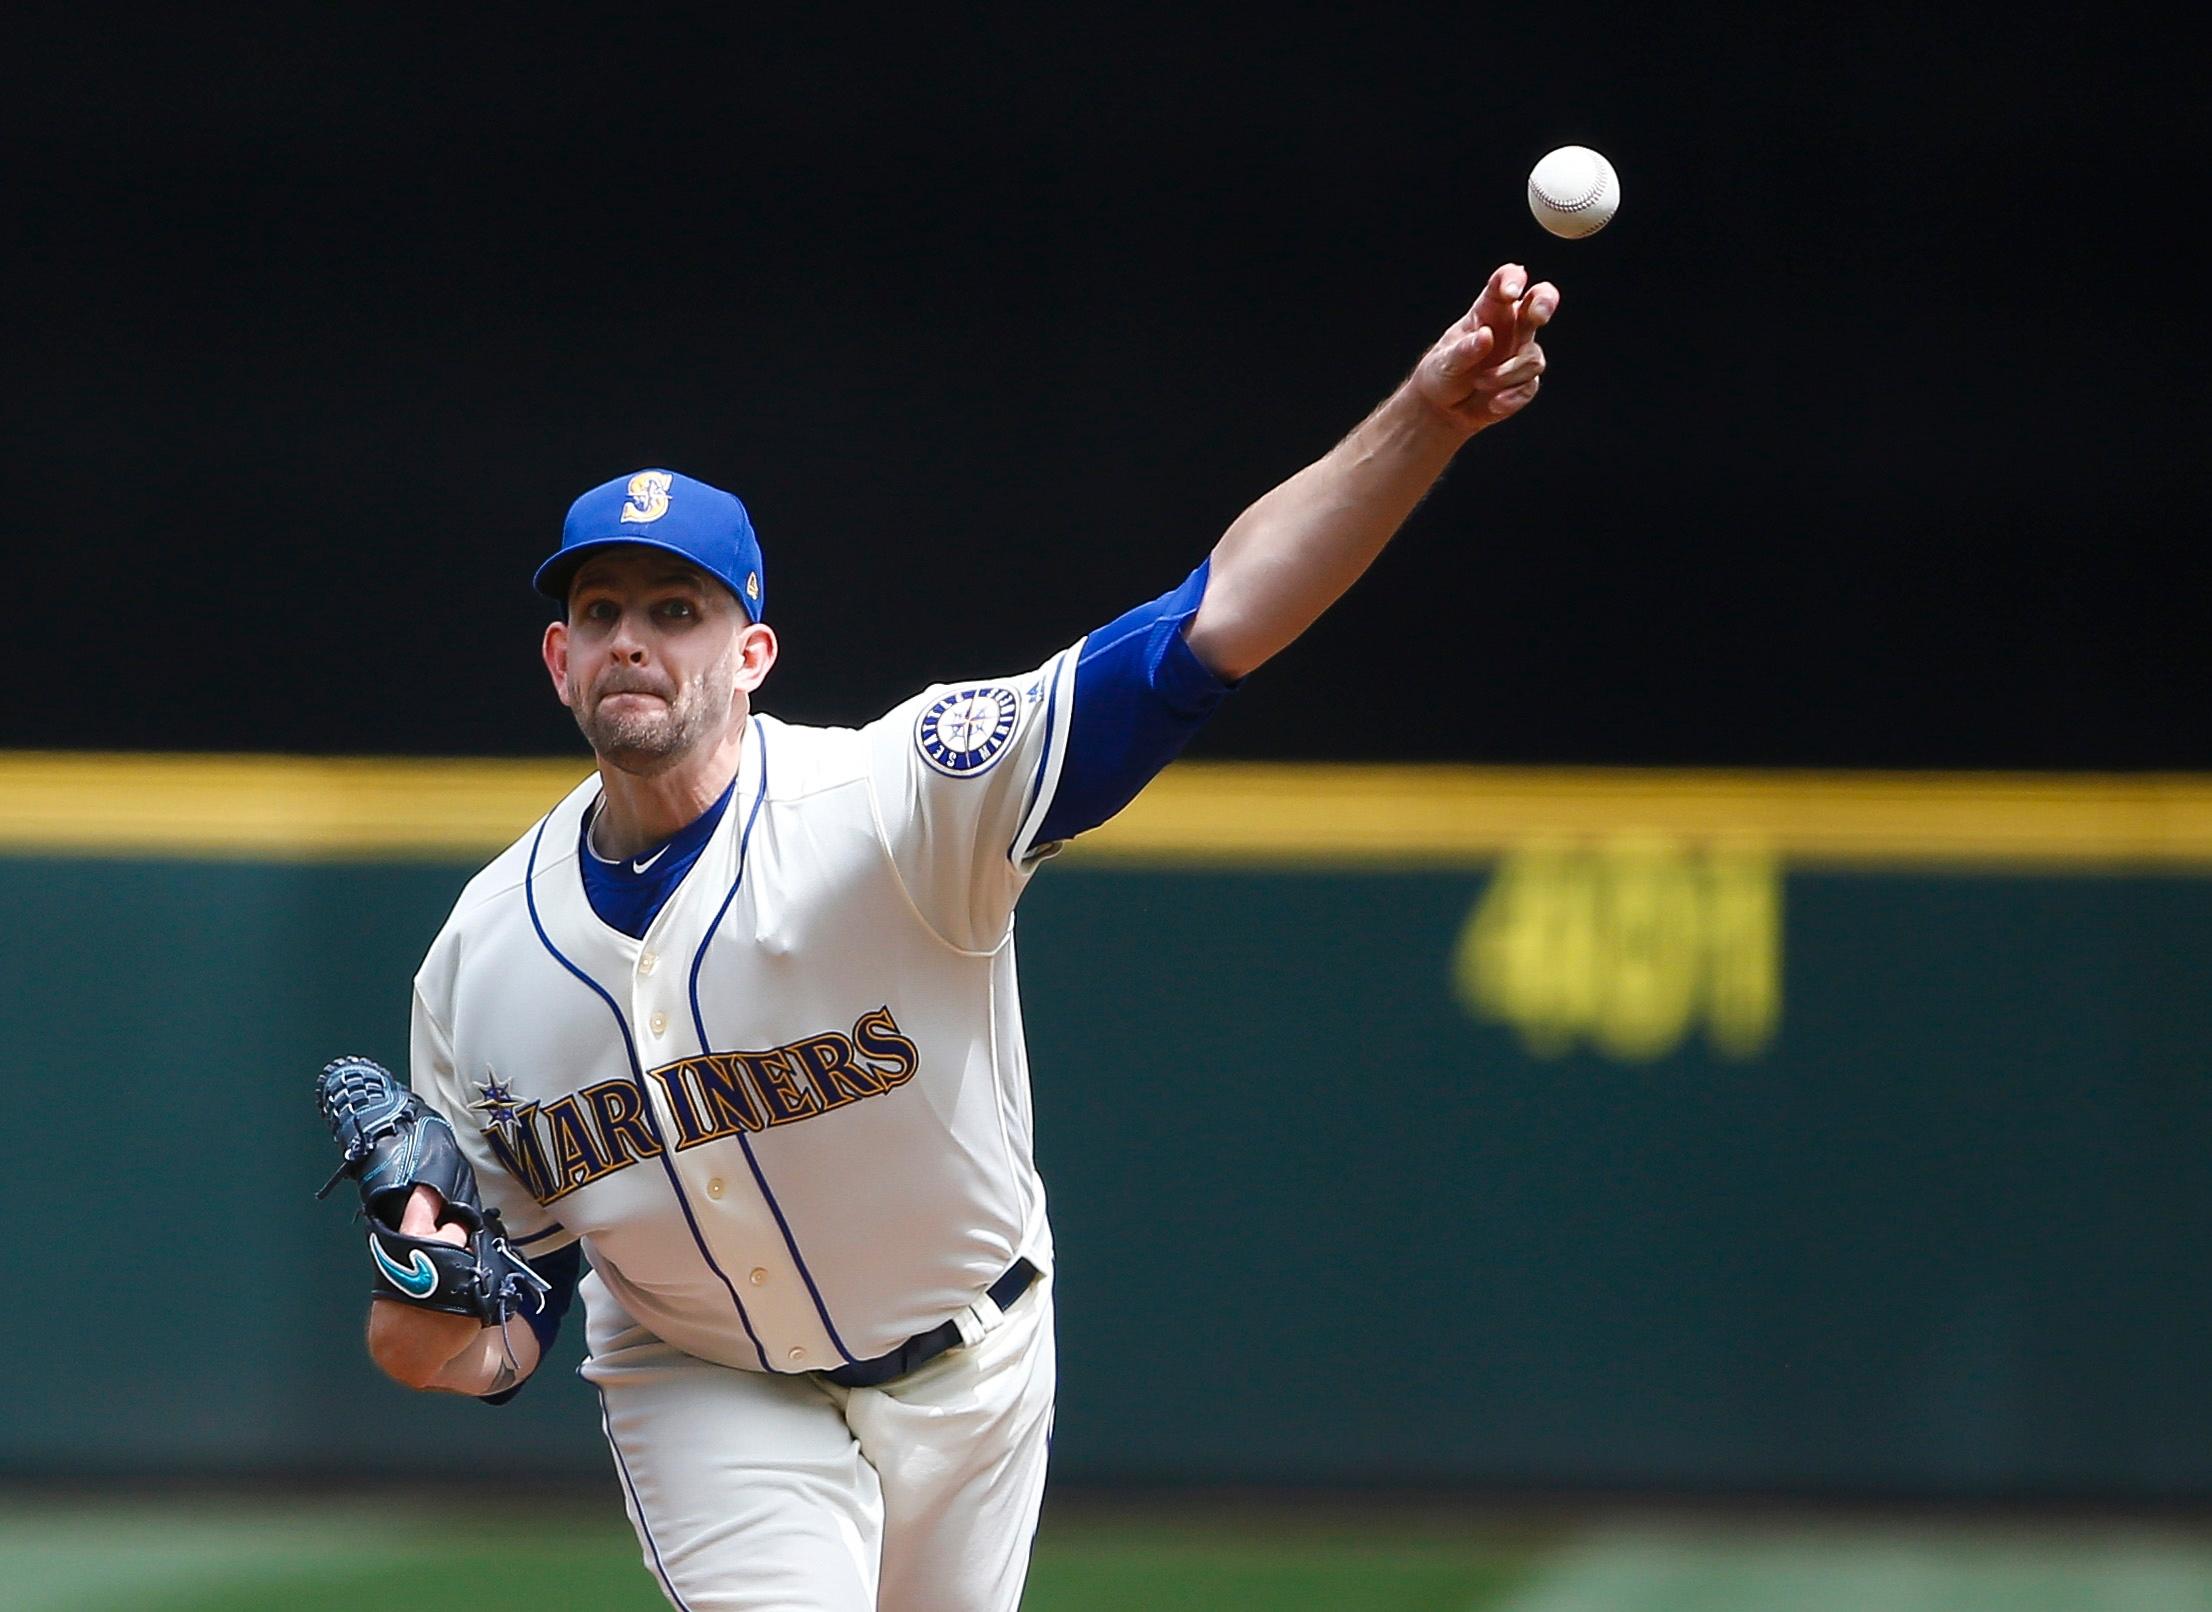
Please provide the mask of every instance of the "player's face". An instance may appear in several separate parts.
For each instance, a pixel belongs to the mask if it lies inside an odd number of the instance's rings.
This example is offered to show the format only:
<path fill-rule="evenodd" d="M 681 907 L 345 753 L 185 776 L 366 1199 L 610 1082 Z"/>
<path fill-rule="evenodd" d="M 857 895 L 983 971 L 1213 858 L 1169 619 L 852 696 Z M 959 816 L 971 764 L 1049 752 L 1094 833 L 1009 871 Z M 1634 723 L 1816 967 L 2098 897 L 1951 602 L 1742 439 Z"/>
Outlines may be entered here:
<path fill-rule="evenodd" d="M 719 742 L 748 711 L 746 695 L 757 687 L 773 654 L 773 635 L 751 623 L 729 590 L 691 565 L 657 550 L 617 549 L 595 557 L 580 568 L 570 588 L 568 620 L 548 629 L 545 654 L 557 688 L 596 754 L 628 772 L 658 773 Z"/>

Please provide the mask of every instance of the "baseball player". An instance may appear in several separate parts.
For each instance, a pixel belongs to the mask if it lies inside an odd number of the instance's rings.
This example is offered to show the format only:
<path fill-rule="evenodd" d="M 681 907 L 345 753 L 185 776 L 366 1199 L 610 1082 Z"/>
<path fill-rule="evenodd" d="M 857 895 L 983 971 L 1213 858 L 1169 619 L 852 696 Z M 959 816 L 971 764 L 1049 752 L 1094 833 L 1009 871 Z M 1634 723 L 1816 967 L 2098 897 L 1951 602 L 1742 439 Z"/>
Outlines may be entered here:
<path fill-rule="evenodd" d="M 1051 1236 L 1037 1170 L 1011 928 L 1017 898 L 1045 857 L 1118 811 L 1183 745 L 1234 684 L 1289 643 L 1359 576 L 1465 441 L 1534 398 L 1558 290 L 1507 263 L 1385 401 L 1337 447 L 1248 508 L 1188 579 L 1025 672 L 930 687 L 859 730 L 794 727 L 752 708 L 778 653 L 754 529 L 737 498 L 665 469 L 624 476 L 579 497 L 535 584 L 563 608 L 542 639 L 546 670 L 598 759 L 595 773 L 467 885 L 415 978 L 410 1091 L 362 1058 L 331 1064 L 317 1091 L 365 1203 L 376 1282 L 368 1344 L 379 1366 L 406 1385 L 504 1401 L 530 1376 L 579 1288 L 604 1429 L 646 1565 L 679 1609 L 1011 1609 L 1019 1602 L 1044 1481 L 1055 1388 Z"/>

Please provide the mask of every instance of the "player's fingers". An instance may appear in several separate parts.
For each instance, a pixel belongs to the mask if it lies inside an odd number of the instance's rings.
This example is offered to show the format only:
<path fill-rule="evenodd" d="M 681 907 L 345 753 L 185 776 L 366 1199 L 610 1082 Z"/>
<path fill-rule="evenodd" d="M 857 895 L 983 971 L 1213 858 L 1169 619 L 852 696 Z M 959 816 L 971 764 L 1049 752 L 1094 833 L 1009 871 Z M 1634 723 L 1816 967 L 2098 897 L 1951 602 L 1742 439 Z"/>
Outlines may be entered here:
<path fill-rule="evenodd" d="M 1502 353 L 1510 354 L 1526 349 L 1556 311 L 1558 298 L 1556 289 L 1545 282 L 1527 289 L 1514 306 L 1509 326 L 1510 340 L 1500 349 Z"/>
<path fill-rule="evenodd" d="M 1472 306 L 1460 323 L 1467 328 L 1488 326 L 1494 329 L 1510 329 L 1515 303 L 1525 294 L 1526 270 L 1518 264 L 1506 263 L 1494 270 Z"/>
<path fill-rule="evenodd" d="M 1493 415 L 1502 416 L 1517 412 L 1535 397 L 1541 385 L 1541 376 L 1531 376 L 1523 384 L 1491 396 L 1488 401 L 1489 410 Z"/>
<path fill-rule="evenodd" d="M 1489 392 L 1502 392 L 1513 388 L 1542 373 L 1547 361 L 1541 347 L 1533 344 L 1482 373 L 1474 379 L 1474 389 Z"/>
<path fill-rule="evenodd" d="M 1495 344 L 1495 332 L 1486 326 L 1452 339 L 1446 344 L 1437 362 L 1438 371 L 1447 378 L 1460 379 L 1478 372 L 1488 361 Z"/>
<path fill-rule="evenodd" d="M 1516 309 L 1513 351 L 1522 351 L 1532 346 L 1549 321 L 1550 316 L 1545 304 L 1525 295 Z"/>
<path fill-rule="evenodd" d="M 437 1212 L 443 1205 L 442 1196 L 430 1185 L 418 1183 L 414 1186 L 402 1211 L 399 1229 L 407 1235 L 422 1236 L 437 1224 Z"/>
<path fill-rule="evenodd" d="M 399 1229 L 403 1234 L 420 1238 L 442 1240 L 459 1245 L 466 1242 L 466 1232 L 459 1225 L 440 1225 L 439 1216 L 444 1207 L 444 1199 L 435 1189 L 419 1182 L 414 1187 L 402 1212 Z"/>

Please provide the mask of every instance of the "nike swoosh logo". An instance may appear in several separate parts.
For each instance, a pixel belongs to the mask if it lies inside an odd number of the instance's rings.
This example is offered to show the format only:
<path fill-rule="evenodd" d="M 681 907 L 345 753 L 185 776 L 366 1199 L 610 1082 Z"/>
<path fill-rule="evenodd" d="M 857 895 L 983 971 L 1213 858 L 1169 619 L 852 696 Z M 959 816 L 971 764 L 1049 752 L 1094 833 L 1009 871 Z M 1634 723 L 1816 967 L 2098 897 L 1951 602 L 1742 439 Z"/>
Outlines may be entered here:
<path fill-rule="evenodd" d="M 641 875 L 649 870 L 666 852 L 669 847 L 665 845 L 651 857 L 633 862 L 633 871 Z"/>
<path fill-rule="evenodd" d="M 427 1298 L 438 1286 L 438 1273 L 426 1254 L 420 1249 L 409 1250 L 409 1265 L 401 1266 L 384 1251 L 375 1236 L 370 1234 L 368 1243 L 372 1258 L 386 1277 L 405 1294 L 415 1298 Z"/>

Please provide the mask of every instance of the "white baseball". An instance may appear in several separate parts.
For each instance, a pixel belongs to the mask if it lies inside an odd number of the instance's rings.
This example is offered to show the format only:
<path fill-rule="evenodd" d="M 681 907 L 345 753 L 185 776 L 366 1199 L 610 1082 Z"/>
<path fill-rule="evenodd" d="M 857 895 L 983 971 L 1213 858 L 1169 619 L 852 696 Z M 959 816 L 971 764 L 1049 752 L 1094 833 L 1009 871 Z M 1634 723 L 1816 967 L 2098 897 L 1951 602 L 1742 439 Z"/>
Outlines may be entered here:
<path fill-rule="evenodd" d="M 1554 236 L 1577 239 L 1594 233 L 1610 222 L 1618 207 L 1622 190 L 1615 169 L 1603 155 L 1586 147 L 1569 145 L 1551 151 L 1536 164 L 1528 180 L 1528 204 L 1537 221 Z"/>

